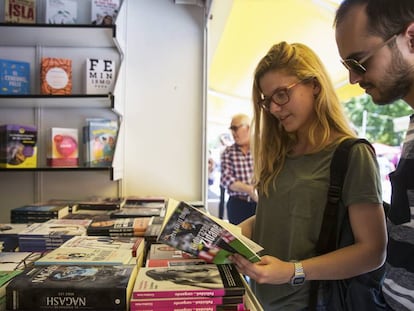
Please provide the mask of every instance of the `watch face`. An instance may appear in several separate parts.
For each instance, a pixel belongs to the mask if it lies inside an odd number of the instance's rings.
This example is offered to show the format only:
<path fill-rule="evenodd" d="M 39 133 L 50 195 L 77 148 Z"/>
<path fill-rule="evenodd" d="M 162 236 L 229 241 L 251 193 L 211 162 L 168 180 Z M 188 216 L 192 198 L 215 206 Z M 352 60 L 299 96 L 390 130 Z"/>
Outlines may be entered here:
<path fill-rule="evenodd" d="M 291 284 L 294 285 L 302 285 L 304 283 L 305 279 L 305 277 L 303 276 L 295 276 L 297 277 L 293 277 L 291 281 Z"/>

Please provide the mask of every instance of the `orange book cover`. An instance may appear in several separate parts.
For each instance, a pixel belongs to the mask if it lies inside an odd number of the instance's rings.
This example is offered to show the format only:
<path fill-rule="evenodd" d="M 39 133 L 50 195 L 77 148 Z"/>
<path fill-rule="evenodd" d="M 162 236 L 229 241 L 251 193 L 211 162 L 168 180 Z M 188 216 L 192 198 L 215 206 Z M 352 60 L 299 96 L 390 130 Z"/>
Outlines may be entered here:
<path fill-rule="evenodd" d="M 41 61 L 41 94 L 54 95 L 68 95 L 72 93 L 72 59 L 60 58 L 44 57 Z"/>

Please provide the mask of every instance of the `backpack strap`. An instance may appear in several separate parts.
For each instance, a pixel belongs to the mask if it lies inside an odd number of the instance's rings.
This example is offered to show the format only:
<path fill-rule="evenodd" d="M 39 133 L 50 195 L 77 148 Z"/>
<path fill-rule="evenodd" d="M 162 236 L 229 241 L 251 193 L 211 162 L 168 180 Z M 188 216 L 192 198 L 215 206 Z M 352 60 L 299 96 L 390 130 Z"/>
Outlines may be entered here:
<path fill-rule="evenodd" d="M 334 152 L 331 160 L 330 169 L 330 184 L 328 190 L 327 200 L 324 212 L 323 219 L 319 236 L 316 246 L 316 250 L 318 255 L 324 254 L 332 251 L 336 249 L 336 243 L 338 220 L 338 203 L 340 200 L 342 193 L 343 184 L 348 167 L 349 155 L 351 148 L 358 143 L 366 143 L 371 149 L 375 155 L 375 151 L 373 147 L 366 139 L 358 138 L 347 138 L 340 143 Z M 309 305 L 309 310 L 316 310 L 319 281 L 316 280 L 311 282 Z"/>

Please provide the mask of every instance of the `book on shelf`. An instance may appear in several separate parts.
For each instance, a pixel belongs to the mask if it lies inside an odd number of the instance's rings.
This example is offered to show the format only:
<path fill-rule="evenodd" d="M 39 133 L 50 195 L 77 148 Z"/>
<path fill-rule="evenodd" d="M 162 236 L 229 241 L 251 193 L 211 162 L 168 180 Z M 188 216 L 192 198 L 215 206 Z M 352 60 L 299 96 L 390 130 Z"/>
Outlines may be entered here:
<path fill-rule="evenodd" d="M 0 251 L 7 252 L 13 252 L 18 251 L 19 244 L 18 241 L 18 233 L 22 231 L 30 225 L 28 224 L 21 224 L 5 223 L 1 223 L 0 226 L 0 240 L 2 243 L 2 250 Z"/>
<path fill-rule="evenodd" d="M 32 24 L 36 23 L 36 0 L 5 0 L 4 3 L 5 14 L 4 21 L 7 23 L 25 23 Z"/>
<path fill-rule="evenodd" d="M 43 57 L 41 60 L 40 80 L 41 86 L 41 94 L 50 95 L 68 95 L 72 93 L 72 60 L 65 58 Z"/>
<path fill-rule="evenodd" d="M 0 126 L 0 168 L 35 168 L 37 165 L 37 134 L 38 136 L 37 128 L 33 126 L 17 124 L 4 124 Z"/>
<path fill-rule="evenodd" d="M 48 146 L 47 165 L 53 167 L 77 167 L 79 163 L 79 155 L 78 132 L 78 128 L 65 128 L 51 127 L 50 130 L 50 136 Z"/>
<path fill-rule="evenodd" d="M 120 6 L 120 0 L 91 0 L 91 20 L 92 24 L 97 25 L 110 25 L 115 24 L 116 18 L 118 14 Z"/>
<path fill-rule="evenodd" d="M 115 120 L 106 119 L 92 118 L 86 120 L 87 125 L 83 127 L 83 137 L 85 156 L 85 165 L 92 167 L 108 167 L 112 165 L 115 150 L 118 131 L 118 122 Z"/>
<path fill-rule="evenodd" d="M 77 24 L 77 0 L 46 0 L 45 7 L 45 20 L 46 24 Z"/>
<path fill-rule="evenodd" d="M 114 89 L 116 76 L 115 71 L 116 65 L 114 60 L 108 59 L 90 58 L 86 58 L 86 77 L 85 75 L 86 82 L 86 94 L 106 94 L 113 93 Z"/>
<path fill-rule="evenodd" d="M 65 242 L 74 236 L 81 235 L 86 235 L 87 226 L 91 223 L 91 219 L 52 219 L 42 223 L 33 223 L 25 229 L 18 233 L 19 245 L 19 250 L 22 251 L 43 252 L 54 249 L 60 246 Z"/>
<path fill-rule="evenodd" d="M 156 243 L 152 243 L 149 248 L 147 255 L 146 262 L 146 267 L 169 267 L 181 265 L 205 264 L 207 262 L 204 260 L 170 246 L 165 244 Z"/>
<path fill-rule="evenodd" d="M 158 242 L 167 244 L 210 262 L 218 264 L 225 263 L 230 263 L 228 258 L 231 254 L 238 253 L 252 262 L 256 262 L 260 261 L 260 257 L 258 253 L 264 248 L 242 235 L 240 227 L 235 226 L 198 209 L 182 201 L 180 202 L 169 198 L 163 224 L 158 237 Z"/>
<path fill-rule="evenodd" d="M 51 204 L 48 202 L 38 202 L 36 203 L 28 204 L 11 209 L 11 222 L 16 224 L 19 223 L 42 222 L 46 221 L 50 219 L 57 219 L 62 218 L 69 213 L 69 205 L 65 204 Z"/>
<path fill-rule="evenodd" d="M 134 237 L 132 236 L 140 237 L 144 236 L 147 229 L 151 220 L 151 217 L 136 217 L 134 218 L 115 218 L 104 220 L 100 219 L 96 219 L 91 222 L 87 229 L 87 234 L 93 236 L 115 236 Z"/>
<path fill-rule="evenodd" d="M 12 279 L 6 288 L 6 301 L 8 310 L 61 310 L 65 311 L 70 310 L 94 310 L 107 311 L 128 310 L 129 302 L 132 289 L 138 268 L 138 265 L 51 265 L 47 266 L 36 266 L 29 270 L 26 270 Z"/>
<path fill-rule="evenodd" d="M 132 256 L 135 257 L 140 254 L 144 252 L 145 245 L 145 241 L 143 237 L 121 237 L 99 236 L 75 236 L 62 244 L 61 247 L 74 247 L 93 248 L 115 250 L 121 249 L 125 249 L 130 251 Z"/>
<path fill-rule="evenodd" d="M 190 297 L 242 296 L 245 292 L 245 287 L 241 279 L 242 277 L 233 264 L 205 264 L 201 265 L 193 265 L 170 267 L 141 267 L 138 272 L 134 287 L 132 291 L 132 299 L 164 298 L 179 297 L 183 298 Z"/>
<path fill-rule="evenodd" d="M 30 94 L 30 63 L 24 61 L 8 59 L 0 59 L 0 94 L 21 95 L 25 95 Z"/>

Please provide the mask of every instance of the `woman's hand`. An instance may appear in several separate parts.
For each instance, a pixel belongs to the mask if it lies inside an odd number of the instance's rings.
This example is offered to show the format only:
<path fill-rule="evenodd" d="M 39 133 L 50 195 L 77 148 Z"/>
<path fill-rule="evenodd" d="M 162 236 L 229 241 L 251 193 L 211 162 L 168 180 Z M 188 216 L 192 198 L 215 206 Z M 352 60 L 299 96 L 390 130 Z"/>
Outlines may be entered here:
<path fill-rule="evenodd" d="M 234 254 L 228 258 L 235 264 L 239 272 L 249 277 L 254 280 L 258 283 L 279 284 L 283 284 L 289 282 L 294 273 L 294 264 L 290 262 L 286 262 L 282 261 L 275 257 L 269 256 L 263 256 L 261 261 L 257 263 L 252 263 L 239 254 Z"/>

